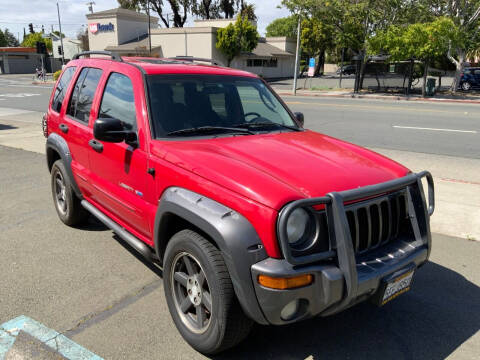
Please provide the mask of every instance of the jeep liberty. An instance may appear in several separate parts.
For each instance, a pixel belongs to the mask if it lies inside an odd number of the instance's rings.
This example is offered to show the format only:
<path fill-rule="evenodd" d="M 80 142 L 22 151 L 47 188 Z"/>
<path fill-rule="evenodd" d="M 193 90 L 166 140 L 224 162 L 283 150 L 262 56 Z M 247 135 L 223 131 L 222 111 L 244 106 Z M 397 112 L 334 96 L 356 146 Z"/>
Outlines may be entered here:
<path fill-rule="evenodd" d="M 84 222 L 91 213 L 145 257 L 163 268 L 164 291 L 172 319 L 184 339 L 200 353 L 214 354 L 236 345 L 247 336 L 253 323 L 283 325 L 318 316 L 332 315 L 367 299 L 382 305 L 410 289 L 415 271 L 428 260 L 431 248 L 430 218 L 434 209 L 433 181 L 429 172 L 413 173 L 400 164 L 367 149 L 303 128 L 303 114 L 291 112 L 265 81 L 251 73 L 206 63 L 206 59 L 184 58 L 167 59 L 122 57 L 106 52 L 79 53 L 65 67 L 54 88 L 43 124 L 54 205 L 61 221 L 71 226 Z"/>

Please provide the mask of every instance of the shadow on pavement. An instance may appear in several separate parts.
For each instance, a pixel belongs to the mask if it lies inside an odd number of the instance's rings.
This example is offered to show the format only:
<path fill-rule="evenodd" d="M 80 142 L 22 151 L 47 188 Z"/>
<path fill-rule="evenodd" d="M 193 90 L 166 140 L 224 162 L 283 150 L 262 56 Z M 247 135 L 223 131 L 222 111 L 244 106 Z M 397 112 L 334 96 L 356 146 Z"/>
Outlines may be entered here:
<path fill-rule="evenodd" d="M 480 288 L 467 280 L 461 275 L 435 263 L 429 262 L 417 272 L 411 291 L 381 308 L 377 308 L 369 303 L 363 303 L 344 312 L 330 317 L 313 319 L 305 322 L 281 327 L 267 326 L 256 326 L 249 337 L 237 347 L 214 358 L 219 359 L 244 359 L 248 358 L 277 359 L 304 359 L 311 356 L 315 359 L 389 359 L 393 358 L 410 359 L 444 359 L 480 329 Z"/>
<path fill-rule="evenodd" d="M 7 130 L 16 129 L 17 127 L 9 125 L 4 124 L 0 124 L 0 130 Z"/>
<path fill-rule="evenodd" d="M 77 226 L 77 228 L 86 231 L 95 231 L 93 232 L 100 231 L 105 231 L 110 229 L 106 226 L 100 221 L 92 215 L 88 216 L 88 221 L 84 224 Z"/>

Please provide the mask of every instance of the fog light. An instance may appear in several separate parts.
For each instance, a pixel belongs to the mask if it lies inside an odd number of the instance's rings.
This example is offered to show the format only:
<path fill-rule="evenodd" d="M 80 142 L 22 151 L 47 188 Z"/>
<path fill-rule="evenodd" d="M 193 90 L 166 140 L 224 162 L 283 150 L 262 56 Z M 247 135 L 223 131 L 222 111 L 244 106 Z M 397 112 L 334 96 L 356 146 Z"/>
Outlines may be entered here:
<path fill-rule="evenodd" d="M 281 318 L 286 321 L 293 319 L 296 315 L 298 311 L 299 307 L 299 301 L 297 300 L 293 300 L 284 307 L 281 312 Z"/>

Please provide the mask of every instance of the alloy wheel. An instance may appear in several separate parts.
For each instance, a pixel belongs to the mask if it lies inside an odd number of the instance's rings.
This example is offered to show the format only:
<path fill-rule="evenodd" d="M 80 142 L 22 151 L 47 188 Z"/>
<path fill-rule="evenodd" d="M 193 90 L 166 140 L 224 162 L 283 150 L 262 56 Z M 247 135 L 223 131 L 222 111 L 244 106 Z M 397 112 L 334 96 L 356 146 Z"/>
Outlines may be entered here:
<path fill-rule="evenodd" d="M 55 175 L 55 183 L 54 187 L 55 193 L 56 205 L 58 209 L 62 214 L 66 214 L 67 210 L 66 191 L 66 185 L 63 177 L 60 171 L 57 171 Z"/>
<path fill-rule="evenodd" d="M 471 88 L 471 84 L 469 82 L 466 82 L 462 83 L 462 89 L 466 91 L 470 90 Z"/>
<path fill-rule="evenodd" d="M 184 325 L 191 331 L 198 334 L 204 333 L 208 329 L 212 315 L 212 299 L 209 285 L 205 273 L 197 259 L 192 255 L 186 252 L 183 252 L 176 255 L 172 263 L 171 279 L 172 289 L 172 293 L 176 309 Z"/>

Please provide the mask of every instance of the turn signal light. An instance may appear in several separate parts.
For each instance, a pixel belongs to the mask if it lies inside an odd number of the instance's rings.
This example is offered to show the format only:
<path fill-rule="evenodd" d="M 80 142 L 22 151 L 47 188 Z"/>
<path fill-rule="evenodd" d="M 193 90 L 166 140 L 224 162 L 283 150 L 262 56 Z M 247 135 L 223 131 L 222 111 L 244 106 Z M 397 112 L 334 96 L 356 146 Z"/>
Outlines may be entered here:
<path fill-rule="evenodd" d="M 281 290 L 290 289 L 296 288 L 309 285 L 313 282 L 313 276 L 310 274 L 306 274 L 293 277 L 272 277 L 265 275 L 258 275 L 258 283 L 263 286 L 269 288 Z"/>

